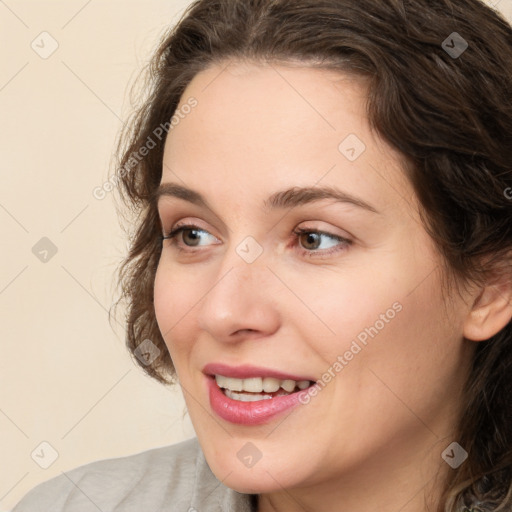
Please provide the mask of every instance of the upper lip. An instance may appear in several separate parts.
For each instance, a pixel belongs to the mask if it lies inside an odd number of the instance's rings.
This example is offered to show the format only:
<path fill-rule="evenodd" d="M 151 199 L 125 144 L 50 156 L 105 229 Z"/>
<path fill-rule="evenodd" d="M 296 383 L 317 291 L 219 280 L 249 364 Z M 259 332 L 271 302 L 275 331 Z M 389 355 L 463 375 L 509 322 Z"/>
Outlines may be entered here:
<path fill-rule="evenodd" d="M 227 377 L 242 379 L 258 377 L 271 377 L 281 380 L 308 381 L 312 381 L 316 380 L 308 376 L 301 376 L 290 374 L 269 368 L 246 365 L 231 366 L 220 363 L 210 363 L 204 366 L 203 371 L 206 375 L 221 375 Z"/>

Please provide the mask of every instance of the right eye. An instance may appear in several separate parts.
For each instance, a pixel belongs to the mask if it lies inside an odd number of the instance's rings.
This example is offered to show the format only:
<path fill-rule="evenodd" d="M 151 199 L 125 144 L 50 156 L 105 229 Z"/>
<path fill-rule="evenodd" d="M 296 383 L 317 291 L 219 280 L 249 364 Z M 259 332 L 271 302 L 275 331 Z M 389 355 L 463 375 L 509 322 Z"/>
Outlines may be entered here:
<path fill-rule="evenodd" d="M 202 234 L 206 234 L 216 240 L 215 237 L 205 230 L 194 225 L 181 225 L 172 230 L 167 236 L 163 236 L 163 240 L 171 240 L 171 245 L 182 251 L 188 249 L 183 249 L 183 245 L 186 247 L 201 247 L 197 242 L 200 242 Z M 179 237 L 181 234 L 181 240 L 184 244 L 179 244 Z"/>

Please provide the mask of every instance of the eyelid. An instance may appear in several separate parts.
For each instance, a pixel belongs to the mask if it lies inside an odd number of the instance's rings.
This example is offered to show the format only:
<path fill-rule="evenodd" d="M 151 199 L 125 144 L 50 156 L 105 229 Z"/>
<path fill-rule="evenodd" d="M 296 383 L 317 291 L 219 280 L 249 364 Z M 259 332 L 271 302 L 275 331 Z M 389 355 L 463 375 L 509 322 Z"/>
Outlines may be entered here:
<path fill-rule="evenodd" d="M 174 224 L 170 223 L 173 228 L 166 230 L 164 228 L 164 222 L 161 215 L 159 219 L 163 234 L 163 236 L 167 238 L 173 231 L 175 231 L 181 227 L 185 227 L 198 230 L 205 231 L 214 236 L 209 229 L 200 226 L 198 221 L 194 220 L 188 221 L 188 219 L 179 221 Z M 302 232 L 310 232 L 321 233 L 325 235 L 337 238 L 348 239 L 355 241 L 358 239 L 348 231 L 344 230 L 345 234 L 337 234 L 328 230 L 325 230 L 317 226 L 305 226 L 307 227 L 294 228 L 293 232 L 299 230 Z M 301 221 L 304 222 L 311 222 L 313 221 Z"/>
<path fill-rule="evenodd" d="M 206 222 L 210 224 L 215 223 L 220 226 L 220 233 L 228 232 L 229 230 L 222 220 L 212 211 L 208 209 L 204 210 L 201 208 L 189 203 L 182 204 L 179 199 L 177 205 L 174 198 L 162 196 L 157 205 L 157 216 L 163 228 L 164 223 L 170 223 L 178 218 L 185 219 L 194 219 L 186 224 L 197 224 L 199 229 L 198 223 L 202 222 L 201 217 L 205 218 Z M 183 221 L 179 220 L 176 225 L 180 224 Z M 200 228 L 205 230 L 208 231 L 208 229 Z M 199 214 L 199 218 L 195 216 Z M 202 213 L 197 213 L 199 211 Z"/>

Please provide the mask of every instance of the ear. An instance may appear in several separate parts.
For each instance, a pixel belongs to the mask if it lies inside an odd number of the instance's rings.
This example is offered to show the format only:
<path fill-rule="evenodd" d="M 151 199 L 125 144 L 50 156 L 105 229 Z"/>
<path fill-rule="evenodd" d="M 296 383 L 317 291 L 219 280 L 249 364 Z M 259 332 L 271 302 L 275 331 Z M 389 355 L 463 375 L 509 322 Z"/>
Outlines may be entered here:
<path fill-rule="evenodd" d="M 505 272 L 501 277 L 495 279 L 481 288 L 479 294 L 474 301 L 473 306 L 466 319 L 464 325 L 464 337 L 473 341 L 481 341 L 489 339 L 503 329 L 512 320 L 512 277 L 509 272 Z"/>

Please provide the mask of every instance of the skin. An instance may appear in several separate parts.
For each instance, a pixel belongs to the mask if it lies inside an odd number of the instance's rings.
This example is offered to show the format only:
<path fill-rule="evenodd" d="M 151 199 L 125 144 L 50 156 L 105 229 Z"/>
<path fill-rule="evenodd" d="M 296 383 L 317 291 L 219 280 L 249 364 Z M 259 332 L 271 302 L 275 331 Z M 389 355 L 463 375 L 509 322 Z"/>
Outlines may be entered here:
<path fill-rule="evenodd" d="M 484 339 L 503 327 L 512 313 L 494 292 L 473 287 L 444 301 L 442 293 L 441 257 L 419 221 L 417 197 L 404 174 L 401 156 L 370 130 L 365 111 L 366 90 L 362 81 L 333 72 L 297 65 L 230 62 L 216 65 L 197 75 L 183 93 L 181 105 L 194 96 L 199 104 L 170 131 L 165 146 L 162 183 L 177 183 L 202 193 L 211 208 L 203 208 L 177 197 L 161 197 L 158 204 L 164 235 L 178 224 L 193 224 L 202 230 L 195 242 L 189 230 L 173 240 L 183 249 L 180 253 L 170 239 L 164 241 L 155 281 L 154 301 L 157 320 L 171 355 L 200 444 L 211 470 L 224 484 L 240 492 L 259 494 L 258 511 L 310 511 L 393 512 L 426 511 L 426 500 L 436 504 L 442 479 L 452 470 L 441 458 L 442 451 L 457 438 L 454 430 L 460 407 L 460 393 L 476 343 L 463 338 Z M 352 341 L 398 302 L 402 309 L 308 402 L 260 426 L 238 426 L 222 420 L 211 409 L 202 368 L 209 362 L 256 365 L 319 379 L 350 348 Z M 262 203 L 274 192 L 296 186 L 334 186 L 371 204 L 379 213 L 327 199 L 293 208 L 265 211 Z M 349 161 L 337 147 L 350 134 L 356 134 L 367 148 L 354 162 Z M 252 264 L 243 260 L 235 249 L 250 235 L 264 251 Z M 236 455 L 248 441 L 255 445 L 262 458 L 250 469 Z M 292 238 L 297 227 L 324 231 L 352 240 L 348 245 L 326 236 Z"/>

